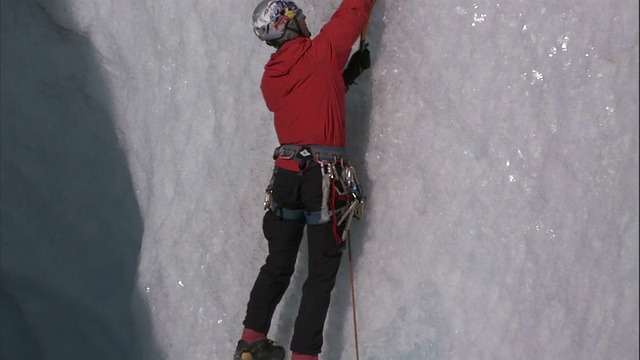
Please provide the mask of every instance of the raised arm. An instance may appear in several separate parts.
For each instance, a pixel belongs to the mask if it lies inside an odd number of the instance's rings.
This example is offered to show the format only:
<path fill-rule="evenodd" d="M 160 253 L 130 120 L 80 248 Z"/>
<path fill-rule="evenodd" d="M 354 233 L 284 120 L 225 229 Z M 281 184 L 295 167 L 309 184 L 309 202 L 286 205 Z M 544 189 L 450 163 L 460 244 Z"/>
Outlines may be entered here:
<path fill-rule="evenodd" d="M 342 70 L 346 64 L 353 45 L 368 22 L 369 15 L 373 0 L 344 0 L 328 22 L 324 26 L 321 30 L 319 35 L 314 38 L 314 44 L 331 49 L 329 53 L 335 62 L 336 67 Z"/>

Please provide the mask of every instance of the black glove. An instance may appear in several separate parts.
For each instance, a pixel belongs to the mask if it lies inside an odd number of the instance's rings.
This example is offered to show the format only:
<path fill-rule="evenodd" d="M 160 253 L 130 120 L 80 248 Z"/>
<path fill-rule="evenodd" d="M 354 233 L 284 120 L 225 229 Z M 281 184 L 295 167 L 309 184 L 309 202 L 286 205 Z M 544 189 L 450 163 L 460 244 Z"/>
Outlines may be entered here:
<path fill-rule="evenodd" d="M 368 49 L 367 50 L 368 44 L 366 42 L 362 50 L 357 50 L 351 57 L 347 66 L 344 70 L 342 74 L 343 79 L 346 86 L 348 88 L 354 83 L 357 77 L 359 77 L 362 72 L 370 67 L 371 64 L 370 59 L 370 53 Z"/>

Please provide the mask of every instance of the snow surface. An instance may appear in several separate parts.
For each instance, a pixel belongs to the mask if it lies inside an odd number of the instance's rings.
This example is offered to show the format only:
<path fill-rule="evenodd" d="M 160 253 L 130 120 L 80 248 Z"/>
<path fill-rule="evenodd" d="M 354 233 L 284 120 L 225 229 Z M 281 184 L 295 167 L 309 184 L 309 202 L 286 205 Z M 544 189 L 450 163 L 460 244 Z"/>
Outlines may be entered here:
<path fill-rule="evenodd" d="M 406 359 L 637 359 L 639 355 L 638 140 L 638 2 L 633 0 L 378 1 L 368 29 L 373 66 L 348 93 L 348 146 L 368 196 L 367 214 L 352 230 L 360 358 L 369 360 Z M 261 228 L 263 190 L 271 172 L 271 150 L 278 144 L 258 84 L 271 50 L 252 35 L 249 18 L 257 1 L 193 0 L 2 0 L 1 5 L 1 248 L 2 359 L 230 359 L 240 334 L 248 293 L 267 251 Z M 355 359 L 348 262 L 345 255 L 327 322 L 322 360 Z M 270 337 L 288 347 L 307 262 L 303 247 L 294 280 L 275 317 Z M 337 7 L 339 0 L 299 0 L 315 35 Z"/>

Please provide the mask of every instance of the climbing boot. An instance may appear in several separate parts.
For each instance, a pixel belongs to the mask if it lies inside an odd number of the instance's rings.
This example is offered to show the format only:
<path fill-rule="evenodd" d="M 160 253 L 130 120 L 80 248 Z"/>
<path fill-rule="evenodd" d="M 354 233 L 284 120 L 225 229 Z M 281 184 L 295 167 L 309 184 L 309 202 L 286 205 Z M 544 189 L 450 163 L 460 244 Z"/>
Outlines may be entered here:
<path fill-rule="evenodd" d="M 268 339 L 263 339 L 250 344 L 243 340 L 239 340 L 234 356 L 233 360 L 284 360 L 285 356 L 285 351 L 283 347 L 278 345 L 275 345 L 274 342 Z"/>

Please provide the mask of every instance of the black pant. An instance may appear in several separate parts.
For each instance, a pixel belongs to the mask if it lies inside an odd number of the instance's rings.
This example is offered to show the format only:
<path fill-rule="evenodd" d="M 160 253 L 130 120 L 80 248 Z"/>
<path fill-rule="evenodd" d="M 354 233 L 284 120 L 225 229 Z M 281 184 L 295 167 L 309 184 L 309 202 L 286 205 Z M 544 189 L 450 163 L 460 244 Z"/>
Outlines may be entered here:
<path fill-rule="evenodd" d="M 290 349 L 295 353 L 314 355 L 319 354 L 323 343 L 323 329 L 342 254 L 342 246 L 336 241 L 332 221 L 323 224 L 307 225 L 308 251 L 308 276 L 303 286 L 301 303 L 299 308 Z M 249 329 L 263 333 L 268 333 L 274 311 L 289 285 L 295 266 L 298 251 L 306 223 L 304 219 L 296 220 L 286 220 L 275 215 L 270 209 L 265 214 L 263 220 L 263 232 L 268 242 L 269 254 L 260 271 L 250 295 L 244 326 Z M 322 178 L 319 166 L 314 165 L 302 173 L 298 173 L 278 168 L 275 177 L 273 199 L 280 206 L 289 209 L 303 209 L 308 212 L 319 211 L 322 204 Z"/>

